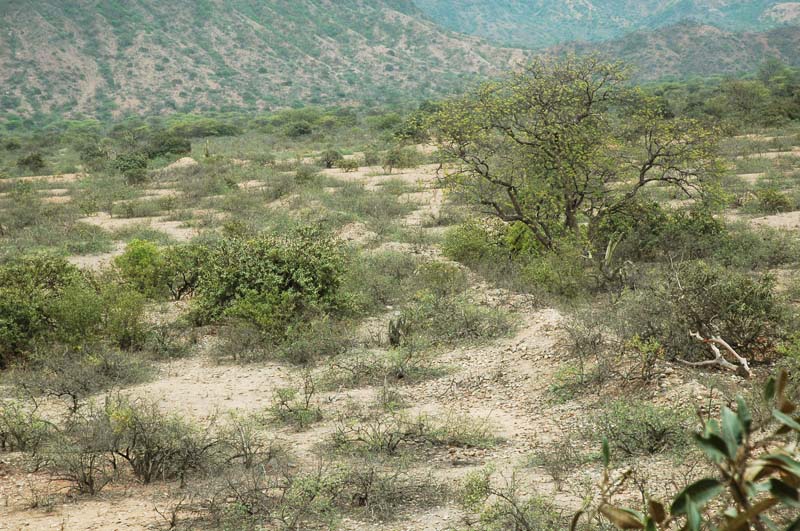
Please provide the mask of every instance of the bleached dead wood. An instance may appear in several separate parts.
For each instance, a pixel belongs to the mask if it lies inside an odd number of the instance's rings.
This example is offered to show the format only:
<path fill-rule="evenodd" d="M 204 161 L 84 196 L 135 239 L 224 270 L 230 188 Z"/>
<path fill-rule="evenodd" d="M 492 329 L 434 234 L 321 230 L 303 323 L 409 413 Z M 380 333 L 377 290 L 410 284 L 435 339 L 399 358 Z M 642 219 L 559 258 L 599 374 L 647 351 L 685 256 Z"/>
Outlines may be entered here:
<path fill-rule="evenodd" d="M 748 360 L 740 355 L 724 340 L 720 336 L 715 336 L 708 338 L 704 338 L 699 332 L 691 332 L 689 336 L 709 346 L 715 356 L 715 359 L 698 362 L 692 362 L 681 359 L 677 360 L 686 365 L 696 367 L 718 365 L 726 369 L 738 372 L 741 370 L 748 377 L 752 377 L 752 372 L 749 366 Z M 723 348 L 734 357 L 738 365 L 731 362 L 723 355 L 719 347 Z"/>

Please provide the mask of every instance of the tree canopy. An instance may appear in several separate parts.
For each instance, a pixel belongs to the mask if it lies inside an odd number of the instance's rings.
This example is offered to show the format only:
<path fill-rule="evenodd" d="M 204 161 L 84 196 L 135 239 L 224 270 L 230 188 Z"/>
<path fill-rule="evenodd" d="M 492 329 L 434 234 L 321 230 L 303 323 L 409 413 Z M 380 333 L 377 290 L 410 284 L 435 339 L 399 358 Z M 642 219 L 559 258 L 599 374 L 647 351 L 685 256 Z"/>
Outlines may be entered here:
<path fill-rule="evenodd" d="M 505 221 L 523 223 L 543 248 L 553 249 L 561 237 L 580 233 L 583 226 L 590 229 L 604 217 L 625 209 L 645 186 L 658 183 L 676 188 L 688 196 L 700 195 L 721 171 L 715 150 L 717 135 L 715 129 L 692 119 L 668 117 L 656 100 L 627 85 L 627 69 L 619 63 L 605 62 L 596 57 L 572 58 L 561 60 L 540 60 L 503 79 L 484 83 L 471 93 L 445 102 L 431 120 L 431 135 L 450 165 L 444 179 L 454 191 Z"/>

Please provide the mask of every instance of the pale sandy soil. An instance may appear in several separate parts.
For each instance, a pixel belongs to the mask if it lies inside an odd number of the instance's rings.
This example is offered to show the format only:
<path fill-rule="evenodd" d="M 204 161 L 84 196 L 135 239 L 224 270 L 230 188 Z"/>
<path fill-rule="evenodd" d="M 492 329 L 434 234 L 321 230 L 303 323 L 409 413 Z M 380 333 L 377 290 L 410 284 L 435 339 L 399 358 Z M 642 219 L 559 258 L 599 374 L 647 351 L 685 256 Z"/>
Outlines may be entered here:
<path fill-rule="evenodd" d="M 745 155 L 737 157 L 738 159 L 747 158 L 754 158 L 775 159 L 783 157 L 800 157 L 800 148 L 795 148 L 789 151 L 767 151 L 758 153 L 754 153 L 749 155 Z"/>
<path fill-rule="evenodd" d="M 800 230 L 800 211 L 795 211 L 793 212 L 789 212 L 766 216 L 751 218 L 750 222 L 756 225 L 789 230 Z"/>
<path fill-rule="evenodd" d="M 178 221 L 170 221 L 164 216 L 157 217 L 127 218 L 115 218 L 106 212 L 102 212 L 79 220 L 81 222 L 97 226 L 110 231 L 124 229 L 136 226 L 142 226 L 151 228 L 165 233 L 177 241 L 188 241 L 197 236 L 198 232 L 196 229 L 184 226 L 184 222 Z"/>
<path fill-rule="evenodd" d="M 533 452 L 563 445 L 565 435 L 590 423 L 596 398 L 591 396 L 560 403 L 554 400 L 551 388 L 557 381 L 557 374 L 571 362 L 564 357 L 562 324 L 565 318 L 559 310 L 541 307 L 534 298 L 492 288 L 471 272 L 469 297 L 474 301 L 511 311 L 519 323 L 513 335 L 485 344 L 444 349 L 431 361 L 445 375 L 410 385 L 397 385 L 397 390 L 410 406 L 408 414 L 426 414 L 438 418 L 461 414 L 486 421 L 502 442 L 488 450 L 452 448 L 433 451 L 411 466 L 415 472 L 430 473 L 455 488 L 466 473 L 491 464 L 500 476 L 508 478 L 517 471 L 524 493 L 552 495 L 566 513 L 576 510 L 587 490 L 600 479 L 598 466 L 579 467 L 570 477 L 579 488 L 559 490 L 553 479 L 540 467 L 525 466 Z M 290 366 L 274 362 L 248 365 L 220 364 L 214 360 L 218 338 L 209 335 L 201 340 L 201 351 L 191 358 L 160 364 L 158 378 L 125 391 L 132 395 L 157 400 L 165 410 L 177 412 L 197 420 L 222 419 L 230 413 L 263 413 L 272 402 L 274 392 L 281 387 L 298 384 L 301 372 Z M 154 508 L 166 509 L 180 498 L 171 485 L 141 486 L 121 481 L 95 498 L 83 497 L 54 505 L 52 509 L 30 508 L 31 490 L 46 492 L 60 486 L 47 484 L 43 474 L 28 475 L 10 462 L 0 462 L 0 530 L 139 531 L 168 528 Z M 400 179 L 416 188 L 402 198 L 419 206 L 403 220 L 408 227 L 419 227 L 438 217 L 447 198 L 438 185 L 435 164 L 386 176 L 378 168 L 364 168 L 351 173 L 325 169 L 326 174 L 340 180 L 363 183 L 368 190 L 378 189 L 387 179 Z M 318 398 L 325 420 L 300 434 L 288 428 L 276 428 L 276 437 L 284 441 L 301 465 L 315 462 L 317 446 L 334 432 L 337 415 L 355 404 L 371 404 L 379 391 L 372 386 L 321 393 Z M 345 520 L 340 527 L 346 531 L 445 531 L 464 527 L 462 511 L 451 503 L 422 511 L 409 510 L 390 523 Z M 655 400 L 663 404 L 708 402 L 708 390 L 680 367 L 664 367 Z M 110 230 L 143 223 L 183 241 L 198 232 L 160 218 L 120 219 L 101 214 L 82 220 Z M 384 344 L 386 325 L 394 310 L 388 307 L 385 314 L 367 320 L 353 334 L 356 339 Z M 375 251 L 394 250 L 436 260 L 446 260 L 437 247 L 385 241 Z M 680 481 L 687 472 L 662 456 L 641 461 L 643 469 Z M 340 230 L 339 237 L 353 245 L 370 245 L 377 237 L 363 223 L 351 223 Z M 118 246 L 111 254 L 93 257 L 73 257 L 70 261 L 86 268 L 99 268 L 124 249 Z M 800 212 L 763 218 L 767 224 L 781 223 L 796 229 L 800 224 Z M 299 198 L 291 195 L 268 204 L 264 208 L 290 208 Z M 153 319 L 168 322 L 180 309 L 172 305 Z"/>

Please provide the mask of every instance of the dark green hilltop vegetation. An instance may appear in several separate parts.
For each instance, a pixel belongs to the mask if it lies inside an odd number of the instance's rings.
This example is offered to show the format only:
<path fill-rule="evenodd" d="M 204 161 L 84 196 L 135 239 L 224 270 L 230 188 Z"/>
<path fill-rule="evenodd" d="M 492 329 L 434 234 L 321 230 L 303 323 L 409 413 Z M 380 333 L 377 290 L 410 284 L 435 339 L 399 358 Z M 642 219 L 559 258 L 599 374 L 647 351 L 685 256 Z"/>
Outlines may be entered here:
<path fill-rule="evenodd" d="M 723 0 L 711 2 L 698 0 L 489 0 L 415 0 L 416 4 L 433 20 L 452 30 L 480 36 L 496 42 L 519 47 L 540 48 L 571 41 L 600 41 L 620 38 L 628 33 L 642 30 L 658 34 L 672 32 L 667 27 L 689 20 L 728 31 L 759 31 L 798 22 L 799 13 L 795 3 L 772 0 Z"/>
<path fill-rule="evenodd" d="M 321 0 L 216 1 L 94 0 L 5 0 L 0 5 L 0 83 L 0 119 L 94 116 L 105 119 L 133 114 L 231 110 L 265 110 L 295 105 L 346 103 L 386 104 L 447 94 L 521 64 L 536 54 L 602 53 L 635 66 L 634 80 L 682 79 L 693 76 L 745 74 L 770 57 L 800 67 L 796 4 L 750 0 L 743 2 L 601 2 L 451 2 L 424 0 L 342 0 L 334 4 Z M 594 41 L 572 45 L 569 41 Z"/>

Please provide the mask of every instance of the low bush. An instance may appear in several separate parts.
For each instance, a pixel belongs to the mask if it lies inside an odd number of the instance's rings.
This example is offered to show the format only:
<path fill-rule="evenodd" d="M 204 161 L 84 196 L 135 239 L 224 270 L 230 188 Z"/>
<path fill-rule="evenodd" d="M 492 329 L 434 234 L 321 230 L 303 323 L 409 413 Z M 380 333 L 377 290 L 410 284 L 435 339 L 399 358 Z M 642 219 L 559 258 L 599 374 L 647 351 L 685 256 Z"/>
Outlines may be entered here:
<path fill-rule="evenodd" d="M 193 293 L 197 285 L 205 256 L 206 250 L 202 245 L 189 244 L 161 247 L 151 242 L 135 239 L 128 243 L 124 253 L 114 259 L 114 263 L 123 278 L 145 296 L 156 299 L 167 297 L 177 301 Z"/>
<path fill-rule="evenodd" d="M 150 160 L 165 155 L 183 155 L 191 153 L 192 149 L 191 142 L 185 137 L 174 133 L 164 132 L 158 132 L 150 137 L 145 148 L 145 153 Z"/>
<path fill-rule="evenodd" d="M 315 398 L 316 390 L 315 383 L 309 374 L 305 374 L 302 389 L 289 387 L 276 390 L 270 411 L 274 419 L 280 423 L 289 424 L 298 429 L 305 429 L 314 423 L 322 420 L 322 412 Z"/>
<path fill-rule="evenodd" d="M 499 442 L 498 438 L 492 435 L 491 427 L 485 422 L 458 415 L 452 415 L 439 419 L 421 415 L 412 418 L 395 412 L 391 412 L 387 415 L 377 417 L 365 416 L 340 421 L 332 438 L 333 447 L 342 453 L 359 454 L 383 454 L 391 456 L 398 455 L 409 447 L 422 444 L 436 447 L 491 448 Z"/>
<path fill-rule="evenodd" d="M 135 239 L 128 243 L 124 253 L 114 259 L 114 264 L 119 271 L 121 276 L 138 291 L 146 296 L 157 297 L 163 290 L 163 277 L 165 273 L 165 267 L 160 247 L 152 242 Z"/>
<path fill-rule="evenodd" d="M 210 252 L 200 274 L 194 302 L 195 318 L 202 322 L 209 322 L 226 317 L 239 319 L 254 324 L 268 337 L 277 340 L 285 338 L 291 330 L 291 324 L 308 320 L 309 315 L 335 312 L 343 303 L 339 289 L 342 282 L 345 259 L 343 252 L 333 239 L 313 229 L 302 229 L 283 236 L 266 235 L 250 240 L 231 238 L 221 240 Z"/>
<path fill-rule="evenodd" d="M 345 160 L 343 156 L 339 151 L 333 150 L 328 150 L 323 152 L 320 156 L 319 163 L 322 167 L 329 169 L 334 168 L 340 161 Z"/>
<path fill-rule="evenodd" d="M 0 451 L 28 452 L 35 455 L 52 434 L 54 426 L 39 416 L 34 408 L 28 408 L 15 401 L 3 400 L 0 404 Z"/>
<path fill-rule="evenodd" d="M 686 414 L 678 409 L 658 407 L 648 402 L 625 400 L 611 402 L 596 418 L 593 436 L 597 439 L 606 438 L 616 451 L 627 457 L 653 455 L 669 450 L 682 448 L 689 440 Z"/>
<path fill-rule="evenodd" d="M 310 183 L 314 181 L 318 178 L 320 174 L 318 166 L 307 164 L 301 164 L 296 167 L 295 174 L 294 178 L 297 183 Z"/>
<path fill-rule="evenodd" d="M 146 154 L 137 152 L 119 154 L 112 164 L 119 174 L 122 175 L 128 184 L 133 185 L 143 183 L 147 177 L 148 158 Z"/>
<path fill-rule="evenodd" d="M 54 347 L 43 348 L 33 354 L 25 367 L 12 372 L 11 380 L 17 387 L 25 389 L 28 393 L 68 400 L 71 411 L 76 411 L 82 406 L 85 399 L 100 391 L 132 385 L 145 381 L 151 373 L 149 366 L 140 358 L 99 345 L 84 347 L 79 350 L 65 349 L 58 350 Z"/>
<path fill-rule="evenodd" d="M 45 255 L 18 258 L 0 266 L 0 369 L 22 358 L 37 338 L 53 330 L 53 325 L 48 315 L 48 309 L 65 290 L 82 282 L 81 273 L 64 259 Z"/>
<path fill-rule="evenodd" d="M 37 152 L 33 152 L 17 160 L 17 167 L 24 169 L 34 172 L 40 171 L 46 167 L 46 164 L 43 157 L 41 153 Z"/>
<path fill-rule="evenodd" d="M 792 211 L 796 206 L 788 195 L 774 189 L 766 189 L 764 190 L 759 190 L 755 193 L 758 200 L 759 210 L 764 213 L 773 214 Z"/>
<path fill-rule="evenodd" d="M 154 403 L 117 396 L 106 403 L 103 409 L 97 412 L 93 421 L 107 426 L 110 431 L 110 443 L 113 454 L 127 462 L 135 476 L 146 484 L 156 480 L 183 479 L 191 472 L 203 472 L 210 468 L 218 449 L 218 442 L 208 428 L 202 429 L 173 414 L 164 414 Z"/>
<path fill-rule="evenodd" d="M 341 170 L 346 173 L 354 172 L 359 170 L 360 165 L 358 160 L 352 159 L 346 159 L 342 159 L 337 161 L 335 167 Z"/>
<path fill-rule="evenodd" d="M 416 284 L 414 274 L 420 264 L 420 259 L 410 254 L 394 251 L 362 253 L 352 260 L 345 274 L 344 283 L 344 289 L 353 296 L 354 304 L 365 313 L 371 313 L 385 310 L 387 306 L 397 305 L 410 300 L 414 293 Z"/>
<path fill-rule="evenodd" d="M 467 341 L 486 340 L 500 337 L 510 332 L 513 326 L 509 316 L 501 309 L 478 306 L 470 302 L 463 296 L 439 296 L 429 291 L 421 291 L 412 304 L 402 310 L 398 320 L 394 325 L 400 328 L 392 335 L 398 337 L 397 344 L 411 344 L 420 341 L 435 345 L 450 344 Z"/>
<path fill-rule="evenodd" d="M 417 167 L 422 162 L 420 153 L 414 147 L 394 147 L 386 153 L 382 161 L 383 168 L 387 173 L 391 173 L 396 169 L 404 169 Z"/>
<path fill-rule="evenodd" d="M 665 348 L 669 357 L 684 357 L 695 359 L 707 356 L 704 345 L 690 337 L 690 333 L 699 333 L 704 337 L 720 336 L 743 355 L 766 356 L 771 354 L 783 333 L 782 329 L 786 319 L 786 310 L 775 292 L 774 278 L 767 275 L 755 276 L 703 262 L 687 262 L 679 265 L 674 271 L 662 271 L 636 291 L 627 293 L 621 300 L 617 309 L 619 317 L 624 320 L 628 332 L 627 337 L 637 336 L 644 341 L 655 340 Z"/>
<path fill-rule="evenodd" d="M 529 531 L 560 531 L 569 528 L 569 522 L 553 504 L 539 497 L 524 497 L 521 493 L 521 487 L 515 477 L 510 478 L 505 485 L 497 486 L 493 484 L 491 468 L 469 473 L 463 481 L 460 494 L 461 506 L 468 512 L 474 514 L 481 525 L 480 529 L 488 531 L 524 530 Z"/>

